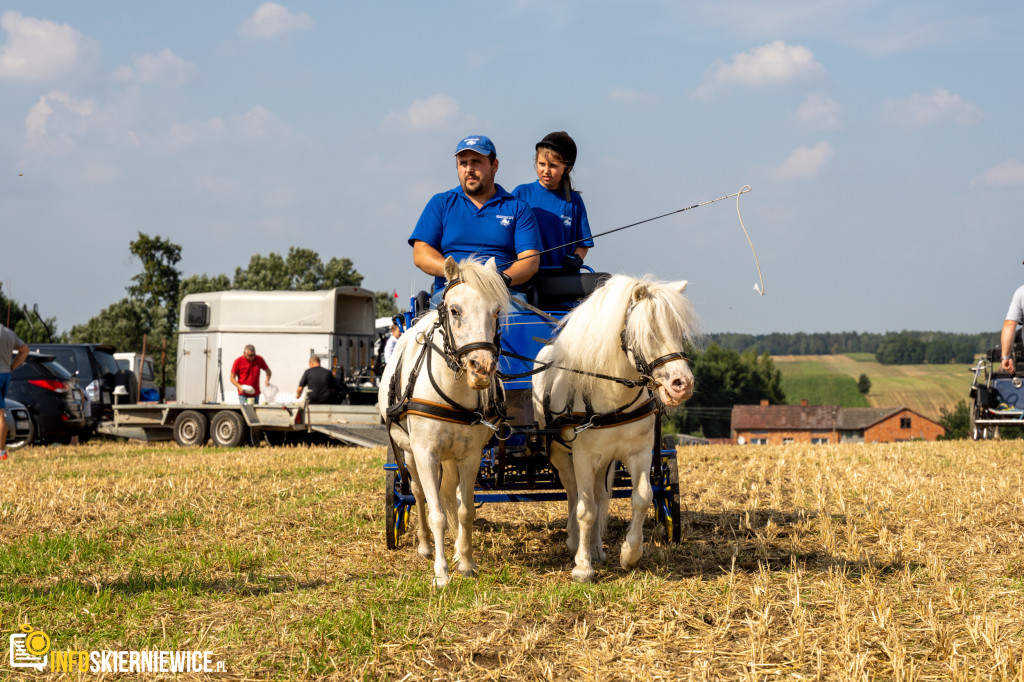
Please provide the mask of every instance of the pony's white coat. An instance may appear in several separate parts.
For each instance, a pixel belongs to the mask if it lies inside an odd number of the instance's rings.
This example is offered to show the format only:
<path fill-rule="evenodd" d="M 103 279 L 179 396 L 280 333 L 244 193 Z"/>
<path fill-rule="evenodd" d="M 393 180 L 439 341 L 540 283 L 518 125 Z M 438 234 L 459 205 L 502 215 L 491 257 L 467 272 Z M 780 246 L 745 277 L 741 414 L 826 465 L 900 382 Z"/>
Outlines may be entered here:
<path fill-rule="evenodd" d="M 670 353 L 681 352 L 696 346 L 699 325 L 691 304 L 682 294 L 686 281 L 667 283 L 618 275 L 609 279 L 564 319 L 554 342 L 543 349 L 536 360 L 553 366 L 536 376 L 533 383 L 534 412 L 544 426 L 544 403 L 547 396 L 552 413 L 584 411 L 583 395 L 588 396 L 596 414 L 613 412 L 630 405 L 638 406 L 647 396 L 638 397 L 639 389 L 571 370 L 630 379 L 639 379 L 633 355 L 622 352 L 620 334 L 624 328 L 627 347 L 639 351 L 648 363 Z M 570 444 L 571 450 L 552 440 L 549 454 L 567 491 L 569 506 L 567 547 L 575 554 L 574 580 L 587 581 L 593 579 L 593 558 L 605 559 L 602 541 L 610 495 L 609 466 L 616 461 L 624 463 L 633 483 L 631 520 L 619 559 L 624 569 L 634 567 L 642 555 L 642 524 L 653 497 L 650 480 L 655 414 L 636 421 L 614 426 L 582 430 Z M 691 397 L 694 379 L 686 361 L 678 358 L 655 368 L 653 375 L 662 402 L 675 406 Z"/>
<path fill-rule="evenodd" d="M 455 551 L 459 571 L 465 575 L 476 574 L 477 566 L 473 560 L 471 532 L 474 519 L 473 492 L 483 447 L 493 432 L 485 424 L 465 425 L 409 414 L 402 421 L 405 430 L 394 424 L 390 432 L 408 467 L 418 512 L 418 553 L 434 560 L 434 586 L 441 587 L 448 583 L 449 575 L 444 550 L 444 537 L 447 526 L 456 526 Z M 452 347 L 457 348 L 469 343 L 494 341 L 496 327 L 508 309 L 508 292 L 491 258 L 485 265 L 469 259 L 458 265 L 449 257 L 446 262 L 445 273 L 448 280 L 461 279 L 463 283 L 448 290 L 444 299 L 449 311 Z M 464 378 L 452 371 L 437 353 L 431 359 L 432 375 L 439 388 L 450 398 L 467 409 L 476 410 L 478 405 L 487 405 L 498 385 L 496 376 L 497 359 L 491 351 L 479 349 L 468 353 L 459 360 Z M 381 378 L 378 409 L 385 420 L 388 407 L 388 388 L 397 367 L 401 366 L 401 386 L 405 387 L 417 356 L 423 349 L 420 336 L 428 333 L 437 318 L 437 311 L 427 314 L 401 337 Z M 432 387 L 424 360 L 414 387 L 413 397 L 441 404 L 446 402 Z M 430 337 L 438 348 L 444 347 L 439 328 Z M 428 539 L 428 525 L 433 537 L 433 549 Z"/>

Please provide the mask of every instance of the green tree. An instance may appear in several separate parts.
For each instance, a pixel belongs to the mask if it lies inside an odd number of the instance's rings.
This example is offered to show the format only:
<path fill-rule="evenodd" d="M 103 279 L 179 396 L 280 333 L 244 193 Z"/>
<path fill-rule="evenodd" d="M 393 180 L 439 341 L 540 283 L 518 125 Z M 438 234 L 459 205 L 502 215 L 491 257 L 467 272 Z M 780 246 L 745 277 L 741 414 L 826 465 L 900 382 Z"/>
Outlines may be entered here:
<path fill-rule="evenodd" d="M 133 283 L 127 289 L 130 298 L 143 302 L 152 309 L 159 307 L 163 309 L 165 322 L 172 328 L 177 315 L 181 275 L 181 271 L 176 268 L 181 259 L 181 247 L 158 236 L 152 237 L 139 231 L 138 238 L 129 245 L 130 252 L 141 261 L 142 271 L 131 278 Z"/>
<path fill-rule="evenodd" d="M 192 275 L 182 280 L 180 284 L 179 293 L 179 301 L 189 294 L 203 293 L 228 290 L 232 288 L 230 279 L 224 274 L 212 276 L 204 275 Z"/>
<path fill-rule="evenodd" d="M 352 261 L 347 258 L 332 258 L 328 263 L 324 264 L 317 253 L 308 249 L 291 247 L 286 258 L 273 252 L 265 256 L 255 253 L 251 258 L 247 268 L 236 268 L 231 288 L 263 291 L 278 290 L 301 291 L 311 291 L 346 286 L 358 286 L 362 284 L 363 276 L 354 270 Z"/>
<path fill-rule="evenodd" d="M 397 295 L 393 293 L 383 292 L 375 292 L 376 317 L 392 317 L 403 312 L 399 307 L 397 303 Z"/>
<path fill-rule="evenodd" d="M 872 385 L 870 380 L 867 375 L 862 373 L 858 379 L 857 386 L 857 390 L 863 395 L 869 395 Z"/>
<path fill-rule="evenodd" d="M 706 437 L 728 437 L 730 433 L 730 414 L 732 406 L 738 404 L 758 404 L 763 398 L 774 404 L 785 403 L 785 396 L 781 388 L 781 374 L 775 367 L 770 355 L 766 351 L 762 356 L 751 350 L 740 353 L 712 344 L 707 350 L 695 356 L 692 367 L 696 386 L 694 396 L 682 407 L 670 412 L 669 418 L 678 431 L 686 433 L 701 433 Z"/>
<path fill-rule="evenodd" d="M 970 438 L 970 408 L 965 400 L 960 400 L 954 408 L 948 411 L 945 407 L 940 408 L 940 417 L 937 422 L 946 428 L 945 436 L 939 436 L 939 440 L 956 440 Z"/>

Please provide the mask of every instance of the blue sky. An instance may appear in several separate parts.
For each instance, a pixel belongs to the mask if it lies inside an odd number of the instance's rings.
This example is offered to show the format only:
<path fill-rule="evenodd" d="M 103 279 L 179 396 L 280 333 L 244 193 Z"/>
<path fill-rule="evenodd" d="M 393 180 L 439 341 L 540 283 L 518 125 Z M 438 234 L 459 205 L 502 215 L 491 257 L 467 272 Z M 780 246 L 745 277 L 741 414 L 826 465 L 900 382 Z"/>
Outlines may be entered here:
<path fill-rule="evenodd" d="M 999 330 L 1013 290 L 1024 282 L 1024 147 L 1020 124 L 1024 109 L 1024 6 L 1017 2 L 795 0 L 790 2 L 522 1 L 468 5 L 464 3 L 207 2 L 143 3 L 38 1 L 0 4 L 0 278 L 5 291 L 69 329 L 120 298 L 138 268 L 127 248 L 140 230 L 182 245 L 184 275 L 232 273 L 255 253 L 285 252 L 294 245 L 353 260 L 367 287 L 407 295 L 430 281 L 413 267 L 406 239 L 430 195 L 458 184 L 451 152 L 461 136 L 486 133 L 499 149 L 498 182 L 508 189 L 533 179 L 532 145 L 551 130 L 568 130 L 580 148 L 575 174 L 596 233 L 750 187 L 740 206 L 763 270 L 766 296 L 756 294 L 757 271 L 731 199 L 599 239 L 587 261 L 600 270 L 691 281 L 689 291 L 709 331 L 749 333 L 923 329 L 970 332 Z"/>

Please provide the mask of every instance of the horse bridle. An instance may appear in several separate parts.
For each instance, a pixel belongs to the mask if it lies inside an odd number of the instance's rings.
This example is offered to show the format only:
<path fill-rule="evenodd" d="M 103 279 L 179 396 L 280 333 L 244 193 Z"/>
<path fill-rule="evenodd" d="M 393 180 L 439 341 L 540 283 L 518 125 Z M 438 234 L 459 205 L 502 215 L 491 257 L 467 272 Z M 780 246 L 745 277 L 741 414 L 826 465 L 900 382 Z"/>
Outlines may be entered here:
<path fill-rule="evenodd" d="M 446 363 L 453 372 L 459 373 L 461 369 L 461 360 L 464 355 L 475 350 L 486 350 L 491 352 L 496 359 L 500 356 L 501 322 L 496 322 L 495 334 L 492 341 L 471 342 L 458 347 L 453 346 L 452 341 L 454 334 L 451 328 L 451 323 L 448 306 L 445 299 L 449 291 L 456 286 L 463 283 L 463 279 L 457 278 L 448 282 L 442 294 L 441 300 L 437 306 L 438 319 L 435 324 L 440 328 L 443 344 L 442 354 Z"/>
<path fill-rule="evenodd" d="M 659 357 L 648 363 L 638 348 L 629 347 L 626 340 L 629 317 L 635 306 L 630 306 L 627 310 L 620 336 L 620 346 L 624 354 L 628 356 L 632 355 L 636 370 L 640 374 L 642 382 L 649 388 L 654 388 L 657 384 L 654 379 L 653 373 L 659 367 L 670 362 L 681 359 L 688 363 L 692 361 L 686 352 L 672 352 Z"/>

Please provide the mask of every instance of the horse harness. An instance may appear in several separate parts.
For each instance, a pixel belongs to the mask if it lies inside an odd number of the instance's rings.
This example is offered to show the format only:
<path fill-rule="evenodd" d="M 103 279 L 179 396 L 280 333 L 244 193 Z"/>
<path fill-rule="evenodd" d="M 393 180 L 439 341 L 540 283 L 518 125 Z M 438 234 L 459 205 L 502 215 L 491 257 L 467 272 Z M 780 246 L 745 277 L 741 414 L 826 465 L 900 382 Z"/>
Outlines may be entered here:
<path fill-rule="evenodd" d="M 611 411 L 598 414 L 594 409 L 589 395 L 583 394 L 584 411 L 571 411 L 569 407 L 575 403 L 575 394 L 571 388 L 565 402 L 566 408 L 556 415 L 550 407 L 551 392 L 544 394 L 542 403 L 549 437 L 571 450 L 571 444 L 581 431 L 591 428 L 607 428 L 637 421 L 655 413 L 661 414 L 665 408 L 654 389 L 657 385 L 652 373 L 660 366 L 679 359 L 690 361 L 685 352 L 668 353 L 650 362 L 646 361 L 639 349 L 629 347 L 626 340 L 626 321 L 620 335 L 620 347 L 627 356 L 632 355 L 639 377 L 635 379 L 611 376 L 572 368 L 559 367 L 559 369 L 618 383 L 628 387 L 640 387 L 639 392 L 631 401 Z M 571 427 L 572 437 L 568 439 L 566 431 Z"/>

